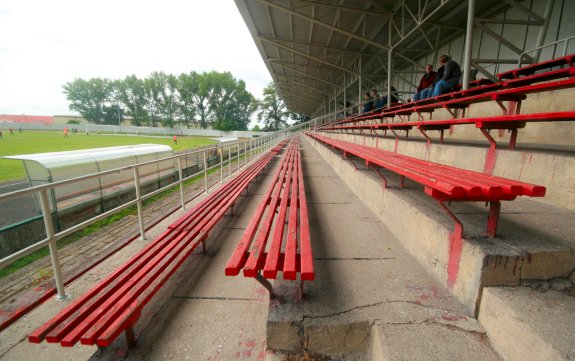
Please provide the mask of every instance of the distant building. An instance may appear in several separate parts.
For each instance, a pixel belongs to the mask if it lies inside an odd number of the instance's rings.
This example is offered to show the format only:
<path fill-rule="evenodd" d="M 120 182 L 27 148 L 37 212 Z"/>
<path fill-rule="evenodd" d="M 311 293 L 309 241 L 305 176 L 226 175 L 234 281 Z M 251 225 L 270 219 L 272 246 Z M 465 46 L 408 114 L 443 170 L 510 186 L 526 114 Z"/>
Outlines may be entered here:
<path fill-rule="evenodd" d="M 51 125 L 55 123 L 54 116 L 46 116 L 24 115 L 0 114 L 0 124 L 13 123 L 33 123 L 40 124 Z"/>

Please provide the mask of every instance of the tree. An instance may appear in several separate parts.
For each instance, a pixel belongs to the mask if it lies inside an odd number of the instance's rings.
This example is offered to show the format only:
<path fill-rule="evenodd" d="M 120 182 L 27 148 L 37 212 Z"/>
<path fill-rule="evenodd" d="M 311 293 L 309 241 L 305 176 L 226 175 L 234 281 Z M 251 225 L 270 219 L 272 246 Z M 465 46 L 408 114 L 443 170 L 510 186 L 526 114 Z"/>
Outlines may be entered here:
<path fill-rule="evenodd" d="M 210 114 L 214 129 L 226 131 L 235 130 L 247 130 L 251 115 L 257 108 L 254 96 L 246 90 L 245 83 L 241 80 L 236 80 L 230 72 L 219 73 L 217 72 L 210 72 L 208 81 L 210 88 L 208 99 Z"/>
<path fill-rule="evenodd" d="M 194 120 L 197 112 L 197 108 L 194 99 L 194 84 L 193 86 L 194 79 L 191 74 L 187 74 L 183 73 L 177 79 L 177 90 L 179 94 L 178 110 L 186 127 L 189 128 L 190 126 L 190 122 Z"/>
<path fill-rule="evenodd" d="M 264 99 L 259 102 L 257 117 L 257 120 L 264 123 L 264 130 L 274 131 L 279 130 L 287 126 L 287 120 L 292 113 L 287 108 L 283 100 L 279 98 L 276 90 L 272 84 L 269 84 L 263 91 Z"/>
<path fill-rule="evenodd" d="M 135 126 L 147 125 L 149 118 L 146 108 L 146 92 L 143 81 L 137 78 L 134 74 L 126 77 L 124 80 L 118 80 L 115 85 L 117 96 L 119 100 L 127 110 L 128 115 L 132 116 L 132 121 Z"/>
<path fill-rule="evenodd" d="M 161 91 L 159 95 L 159 105 L 160 111 L 162 118 L 162 123 L 164 126 L 173 127 L 177 120 L 177 115 L 179 111 L 178 102 L 179 104 L 178 82 L 175 76 L 170 74 L 166 76 L 164 86 Z"/>
<path fill-rule="evenodd" d="M 146 109 L 149 115 L 150 123 L 151 126 L 156 127 L 162 115 L 161 112 L 162 105 L 162 101 L 161 97 L 162 93 L 166 87 L 167 81 L 167 75 L 162 72 L 153 72 L 148 78 L 144 79 L 144 86 L 146 97 Z"/>
<path fill-rule="evenodd" d="M 209 79 L 208 73 L 198 73 L 194 71 L 190 73 L 190 83 L 191 87 L 190 92 L 193 101 L 196 107 L 200 125 L 203 129 L 207 128 L 208 115 L 209 109 L 208 110 L 209 84 Z"/>
<path fill-rule="evenodd" d="M 113 98 L 113 88 L 111 80 L 100 78 L 95 78 L 88 80 L 84 80 L 79 78 L 63 85 L 64 93 L 70 103 L 69 109 L 80 113 L 88 121 L 98 124 L 106 122 L 106 107 L 112 106 Z"/>
<path fill-rule="evenodd" d="M 252 129 L 252 131 L 257 132 L 261 131 L 261 130 L 258 124 L 256 124 Z"/>
<path fill-rule="evenodd" d="M 295 121 L 294 124 L 300 124 L 306 122 L 310 120 L 310 117 L 306 114 L 294 112 L 291 112 L 290 117 L 291 119 Z"/>

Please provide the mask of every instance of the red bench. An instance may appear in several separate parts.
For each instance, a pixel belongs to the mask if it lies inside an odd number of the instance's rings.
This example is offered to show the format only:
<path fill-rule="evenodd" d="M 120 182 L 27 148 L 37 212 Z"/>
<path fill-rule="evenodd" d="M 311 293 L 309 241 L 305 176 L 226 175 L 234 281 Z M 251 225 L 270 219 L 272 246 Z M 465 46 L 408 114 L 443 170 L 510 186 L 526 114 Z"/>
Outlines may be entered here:
<path fill-rule="evenodd" d="M 225 268 L 225 275 L 230 276 L 236 276 L 243 270 L 244 277 L 254 277 L 273 295 L 273 288 L 268 280 L 277 278 L 278 272 L 282 272 L 284 280 L 296 280 L 299 272 L 301 281 L 309 281 L 314 279 L 313 257 L 310 239 L 307 207 L 299 147 L 299 138 L 295 137 L 291 142 L 283 157 L 280 165 L 274 176 L 271 184 L 251 219 L 247 228 Z"/>
<path fill-rule="evenodd" d="M 425 189 L 425 193 L 435 199 L 446 209 L 442 202 L 451 201 L 475 201 L 490 202 L 490 208 L 486 234 L 490 237 L 495 237 L 501 200 L 513 200 L 518 196 L 543 197 L 546 192 L 545 187 L 499 177 L 431 162 L 375 148 L 337 140 L 316 134 L 307 134 L 311 137 L 343 152 L 344 157 L 351 155 L 364 159 L 367 166 L 376 165 L 391 171 L 399 175 L 403 187 L 403 177 L 408 178 L 423 185 Z M 460 238 L 463 229 L 458 220 L 449 212 L 459 225 L 458 233 Z"/>
<path fill-rule="evenodd" d="M 381 130 L 401 130 L 408 131 L 415 127 L 420 130 L 429 143 L 431 140 L 424 131 L 431 130 L 437 130 L 441 131 L 441 142 L 443 142 L 443 131 L 449 129 L 453 126 L 458 125 L 475 124 L 476 128 L 480 129 L 490 142 L 492 148 L 496 147 L 495 140 L 486 132 L 493 129 L 507 129 L 512 131 L 509 148 L 514 150 L 518 129 L 524 128 L 527 123 L 532 122 L 544 122 L 571 121 L 575 120 L 575 112 L 570 111 L 568 112 L 555 112 L 524 114 L 518 114 L 484 117 L 462 118 L 455 119 L 416 121 L 396 123 L 386 123 L 355 125 L 350 125 L 327 127 L 321 130 L 326 131 L 357 131 L 361 132 L 366 130 L 370 131 Z"/>
<path fill-rule="evenodd" d="M 498 74 L 498 78 L 501 80 L 510 79 L 514 79 L 518 78 L 522 76 L 526 76 L 533 75 L 537 71 L 550 69 L 554 67 L 562 66 L 567 65 L 571 67 L 574 67 L 575 54 L 571 54 L 566 56 L 537 63 L 531 64 L 521 68 L 515 69 L 505 72 Z"/>
<path fill-rule="evenodd" d="M 39 343 L 45 340 L 50 343 L 58 343 L 69 348 L 79 342 L 88 345 L 108 346 L 125 330 L 128 346 L 134 342 L 134 326 L 140 317 L 142 310 L 179 267 L 192 253 L 201 242 L 205 251 L 205 242 L 210 232 L 217 222 L 234 203 L 240 194 L 274 157 L 277 152 L 272 150 L 266 153 L 251 165 L 219 189 L 195 206 L 153 241 L 110 275 L 47 322 L 29 335 L 28 340 L 33 343 Z"/>

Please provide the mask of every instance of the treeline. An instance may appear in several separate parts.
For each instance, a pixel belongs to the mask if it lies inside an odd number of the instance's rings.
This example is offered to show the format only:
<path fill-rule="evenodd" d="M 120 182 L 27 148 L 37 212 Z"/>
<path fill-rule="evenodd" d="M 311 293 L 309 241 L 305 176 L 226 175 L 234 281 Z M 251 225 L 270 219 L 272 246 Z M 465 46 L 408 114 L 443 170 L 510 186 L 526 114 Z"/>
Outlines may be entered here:
<path fill-rule="evenodd" d="M 88 121 L 98 124 L 118 124 L 126 116 L 131 117 L 132 124 L 138 126 L 154 126 L 173 127 L 177 125 L 206 128 L 210 126 L 214 129 L 226 131 L 233 130 L 247 130 L 251 117 L 260 107 L 260 102 L 246 89 L 245 82 L 234 78 L 231 73 L 211 71 L 202 73 L 192 72 L 177 76 L 160 72 L 154 72 L 144 79 L 132 75 L 120 80 L 112 80 L 103 78 L 77 79 L 62 86 L 69 103 L 69 108 L 80 113 Z M 273 130 L 265 119 L 261 119 L 269 130 Z"/>

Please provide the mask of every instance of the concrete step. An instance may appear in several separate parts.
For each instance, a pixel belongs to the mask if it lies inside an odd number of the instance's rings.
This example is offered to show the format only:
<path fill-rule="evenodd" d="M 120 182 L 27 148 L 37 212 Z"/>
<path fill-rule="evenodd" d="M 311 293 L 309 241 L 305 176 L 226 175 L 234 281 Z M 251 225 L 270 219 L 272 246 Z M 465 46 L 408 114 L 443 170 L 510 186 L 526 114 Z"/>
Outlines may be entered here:
<path fill-rule="evenodd" d="M 378 361 L 424 361 L 457 361 L 461 360 L 474 361 L 488 361 L 503 360 L 492 348 L 487 337 L 474 319 L 441 319 L 444 323 L 434 322 L 395 324 L 374 324 L 371 336 L 371 361 Z"/>
<path fill-rule="evenodd" d="M 575 297 L 566 293 L 550 290 L 545 292 L 533 290 L 527 287 L 485 287 L 483 293 L 480 308 L 479 319 L 480 323 L 485 329 L 493 347 L 508 361 L 543 360 L 575 360 Z"/>
<path fill-rule="evenodd" d="M 463 223 L 463 243 L 460 252 L 453 252 L 451 235 L 455 224 L 437 202 L 424 194 L 421 185 L 406 180 L 404 188 L 400 190 L 398 177 L 390 172 L 383 171 L 389 187 L 384 188 L 382 176 L 357 159 L 342 159 L 341 154 L 314 141 L 309 142 L 315 148 L 354 193 L 377 217 L 410 254 L 418 260 L 428 272 L 464 304 L 468 315 L 477 316 L 482 287 L 491 286 L 518 286 L 526 279 L 547 280 L 569 276 L 575 268 L 575 225 L 572 221 L 575 211 L 525 199 L 518 199 L 503 204 L 496 238 L 486 237 L 487 210 L 482 203 L 464 202 L 454 202 L 445 206 Z M 362 139 L 348 136 L 330 134 L 343 140 L 361 143 Z M 389 140 L 380 139 L 380 148 L 384 142 Z"/>

